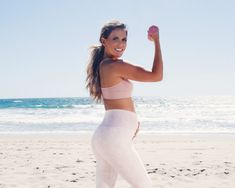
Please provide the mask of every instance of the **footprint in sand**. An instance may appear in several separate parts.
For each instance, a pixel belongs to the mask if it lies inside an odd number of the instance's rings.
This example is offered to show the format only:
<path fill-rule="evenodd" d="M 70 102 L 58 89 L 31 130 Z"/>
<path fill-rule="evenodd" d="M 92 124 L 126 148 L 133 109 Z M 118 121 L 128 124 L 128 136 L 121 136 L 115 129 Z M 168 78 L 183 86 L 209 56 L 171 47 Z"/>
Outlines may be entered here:
<path fill-rule="evenodd" d="M 76 162 L 79 162 L 77 163 L 83 162 L 83 161 L 79 159 L 78 158 Z"/>

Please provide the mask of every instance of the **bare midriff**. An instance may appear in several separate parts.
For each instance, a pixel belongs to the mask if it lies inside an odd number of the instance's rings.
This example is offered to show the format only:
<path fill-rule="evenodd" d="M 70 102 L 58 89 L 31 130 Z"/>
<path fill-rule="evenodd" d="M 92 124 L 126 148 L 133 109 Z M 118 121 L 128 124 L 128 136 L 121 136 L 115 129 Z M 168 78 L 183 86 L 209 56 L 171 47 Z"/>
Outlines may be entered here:
<path fill-rule="evenodd" d="M 133 104 L 132 98 L 125 98 L 123 99 L 103 99 L 105 108 L 105 110 L 118 109 L 126 110 L 128 111 L 135 112 L 134 103 Z"/>

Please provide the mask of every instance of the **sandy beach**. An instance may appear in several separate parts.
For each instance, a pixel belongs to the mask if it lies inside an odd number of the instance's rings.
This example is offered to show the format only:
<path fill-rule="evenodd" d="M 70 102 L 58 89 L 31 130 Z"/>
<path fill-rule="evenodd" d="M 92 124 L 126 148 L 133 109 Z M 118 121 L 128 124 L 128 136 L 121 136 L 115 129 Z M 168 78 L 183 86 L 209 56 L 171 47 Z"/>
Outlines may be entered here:
<path fill-rule="evenodd" d="M 91 134 L 86 133 L 70 134 L 61 134 L 4 134 L 0 135 L 0 188 L 77 188 L 95 188 L 95 159 L 90 146 L 90 142 Z M 235 188 L 235 134 L 139 134 L 135 141 L 135 146 L 142 158 L 153 183 L 153 188 Z M 129 188 L 129 186 L 120 176 L 115 188 Z"/>

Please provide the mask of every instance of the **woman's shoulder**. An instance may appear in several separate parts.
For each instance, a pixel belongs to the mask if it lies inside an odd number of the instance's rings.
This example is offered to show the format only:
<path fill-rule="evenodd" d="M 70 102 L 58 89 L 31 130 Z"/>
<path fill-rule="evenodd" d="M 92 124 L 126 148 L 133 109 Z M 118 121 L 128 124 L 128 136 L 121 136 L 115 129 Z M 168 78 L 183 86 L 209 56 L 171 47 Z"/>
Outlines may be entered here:
<path fill-rule="evenodd" d="M 118 74 L 118 75 L 122 74 L 121 75 L 125 74 L 125 72 L 134 72 L 136 68 L 138 66 L 126 60 L 120 59 L 114 60 L 110 58 L 107 59 L 103 59 L 105 60 L 101 63 L 100 70 L 100 71 L 115 75 Z"/>
<path fill-rule="evenodd" d="M 110 64 L 113 68 L 118 69 L 119 68 L 123 68 L 123 69 L 135 66 L 134 64 L 127 60 L 120 59 L 115 61 L 114 61 L 111 63 Z"/>
<path fill-rule="evenodd" d="M 121 59 L 113 60 L 115 59 L 109 58 L 105 58 L 107 59 L 103 59 L 100 64 L 100 67 L 107 67 L 111 68 L 117 66 L 118 66 L 122 63 L 123 63 L 125 62 Z"/>

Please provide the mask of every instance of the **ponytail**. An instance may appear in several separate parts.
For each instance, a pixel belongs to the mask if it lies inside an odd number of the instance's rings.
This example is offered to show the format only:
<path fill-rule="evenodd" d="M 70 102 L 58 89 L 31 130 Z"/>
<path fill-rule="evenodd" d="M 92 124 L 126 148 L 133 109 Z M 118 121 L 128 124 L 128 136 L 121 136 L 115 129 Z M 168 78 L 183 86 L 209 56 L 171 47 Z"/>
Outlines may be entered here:
<path fill-rule="evenodd" d="M 103 59 L 104 53 L 104 46 L 100 45 L 98 46 L 92 46 L 91 49 L 91 55 L 87 68 L 87 76 L 86 80 L 87 84 L 86 87 L 89 91 L 91 97 L 97 102 L 101 102 L 101 87 L 100 80 L 99 67 L 100 63 Z"/>

